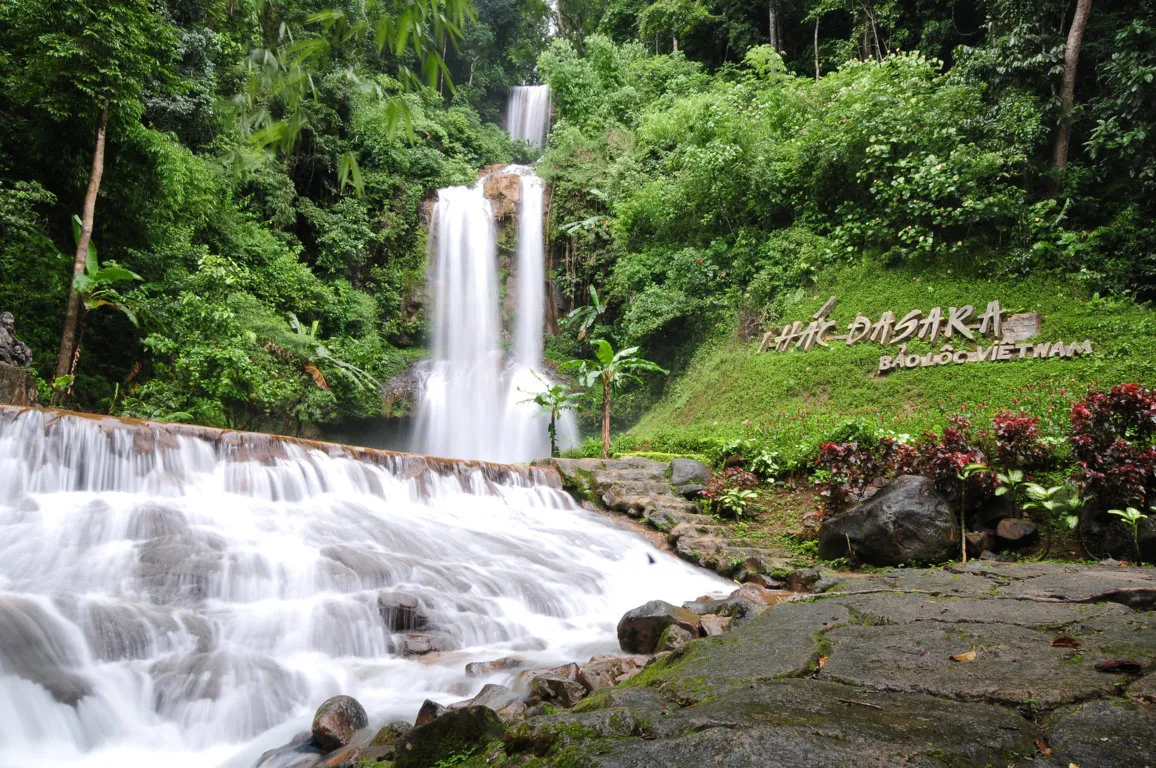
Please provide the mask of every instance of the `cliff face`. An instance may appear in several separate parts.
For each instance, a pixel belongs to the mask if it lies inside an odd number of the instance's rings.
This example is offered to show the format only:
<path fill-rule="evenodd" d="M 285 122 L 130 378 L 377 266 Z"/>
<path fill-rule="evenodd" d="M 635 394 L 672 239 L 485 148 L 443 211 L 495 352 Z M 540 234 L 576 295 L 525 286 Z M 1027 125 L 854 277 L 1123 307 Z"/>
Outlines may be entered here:
<path fill-rule="evenodd" d="M 30 406 L 38 403 L 38 392 L 33 380 L 27 371 L 19 367 L 5 363 L 0 363 L 0 405 Z"/>

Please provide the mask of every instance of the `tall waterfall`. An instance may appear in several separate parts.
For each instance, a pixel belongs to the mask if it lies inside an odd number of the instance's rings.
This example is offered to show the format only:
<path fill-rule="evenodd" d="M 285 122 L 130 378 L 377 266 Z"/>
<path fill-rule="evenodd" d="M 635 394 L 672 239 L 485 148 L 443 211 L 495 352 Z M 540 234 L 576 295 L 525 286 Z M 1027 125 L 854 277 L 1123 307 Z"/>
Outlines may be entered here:
<path fill-rule="evenodd" d="M 418 408 L 416 446 L 420 452 L 439 456 L 509 462 L 523 462 L 549 455 L 548 420 L 531 399 L 548 384 L 541 370 L 545 305 L 545 264 L 543 230 L 543 182 L 526 167 L 510 166 L 503 173 L 519 177 L 520 192 L 517 257 L 513 267 L 517 295 L 513 359 L 504 358 L 500 343 L 498 268 L 492 207 L 484 195 L 484 179 L 474 186 L 440 190 L 432 225 L 433 248 L 430 277 L 433 312 L 433 361 Z M 568 413 L 558 428 L 563 443 L 572 442 L 578 433 Z"/>
<path fill-rule="evenodd" d="M 0 766 L 17 768 L 67 764 L 75 768 L 252 766 L 257 755 L 307 728 L 315 706 L 331 695 L 347 693 L 363 701 L 374 723 L 413 716 L 424 697 L 447 703 L 473 695 L 487 682 L 509 682 L 512 672 L 470 679 L 463 665 L 516 653 L 541 666 L 616 650 L 615 622 L 624 611 L 653 598 L 684 601 L 724 583 L 654 550 L 645 541 L 578 508 L 538 470 L 444 461 L 258 436 L 0 407 Z M 419 661 L 400 652 L 406 637 L 390 630 L 384 608 L 398 592 L 415 598 L 428 625 L 420 630 L 448 650 Z"/>
<path fill-rule="evenodd" d="M 549 86 L 545 85 L 512 87 L 507 110 L 507 124 L 509 133 L 514 139 L 527 141 L 538 148 L 545 145 L 549 128 L 551 105 L 551 95 Z"/>

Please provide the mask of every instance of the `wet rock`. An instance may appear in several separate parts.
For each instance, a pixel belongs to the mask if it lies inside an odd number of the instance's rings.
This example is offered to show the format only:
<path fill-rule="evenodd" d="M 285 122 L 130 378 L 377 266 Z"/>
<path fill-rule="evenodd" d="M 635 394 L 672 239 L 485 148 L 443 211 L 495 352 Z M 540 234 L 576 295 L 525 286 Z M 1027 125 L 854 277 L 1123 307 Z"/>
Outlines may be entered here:
<path fill-rule="evenodd" d="M 709 637 L 718 636 L 726 633 L 734 619 L 728 616 L 721 616 L 714 614 L 708 614 L 701 617 L 702 630 L 703 634 Z"/>
<path fill-rule="evenodd" d="M 266 751 L 257 759 L 254 768 L 313 768 L 321 763 L 323 756 L 322 750 L 313 743 L 309 732 L 302 732 L 296 736 L 285 745 Z"/>
<path fill-rule="evenodd" d="M 447 712 L 449 710 L 444 706 L 427 698 L 423 703 L 419 709 L 414 725 L 416 727 L 424 725 L 433 721 Z"/>
<path fill-rule="evenodd" d="M 539 676 L 532 680 L 530 686 L 531 693 L 537 696 L 543 701 L 552 702 L 564 708 L 571 708 L 589 693 L 588 689 L 582 684 L 576 680 L 547 676 Z"/>
<path fill-rule="evenodd" d="M 403 721 L 393 721 L 382 727 L 375 735 L 369 745 L 376 747 L 393 747 L 403 738 L 413 730 L 413 726 Z"/>
<path fill-rule="evenodd" d="M 680 626 L 693 636 L 698 634 L 700 623 L 698 616 L 685 608 L 678 607 L 662 601 L 652 601 L 626 613 L 616 627 L 620 646 L 629 653 L 653 653 L 663 632 L 671 625 Z"/>
<path fill-rule="evenodd" d="M 700 616 L 715 614 L 740 622 L 759 616 L 772 606 L 791 594 L 783 591 L 772 591 L 753 583 L 745 583 L 724 599 L 701 598 L 696 601 L 685 603 L 683 607 Z"/>
<path fill-rule="evenodd" d="M 349 696 L 339 695 L 326 700 L 315 713 L 311 729 L 313 741 L 323 750 L 331 751 L 348 745 L 358 730 L 368 727 L 368 718 L 364 709 L 357 700 Z"/>
<path fill-rule="evenodd" d="M 664 630 L 657 643 L 655 649 L 656 654 L 675 650 L 684 646 L 693 640 L 698 635 L 676 624 L 672 624 Z"/>
<path fill-rule="evenodd" d="M 577 680 L 590 691 L 612 686 L 641 671 L 645 663 L 645 659 L 607 655 L 599 655 L 591 658 L 589 662 L 581 668 Z"/>
<path fill-rule="evenodd" d="M 73 706 L 92 692 L 92 686 L 79 672 L 83 651 L 71 641 L 71 628 L 34 601 L 19 597 L 0 597 L 0 670 L 35 683 L 46 689 L 60 703 Z"/>
<path fill-rule="evenodd" d="M 570 663 L 565 665 L 549 668 L 543 668 L 527 670 L 520 672 L 517 677 L 518 686 L 528 687 L 536 677 L 546 676 L 569 680 L 577 680 L 580 672 L 579 666 L 575 663 Z"/>
<path fill-rule="evenodd" d="M 694 459 L 676 458 L 670 462 L 670 483 L 674 486 L 683 486 L 691 484 L 705 484 L 711 477 L 710 469 L 703 463 Z"/>
<path fill-rule="evenodd" d="M 492 710 L 503 716 L 519 714 L 525 710 L 525 703 L 522 696 L 506 686 L 494 684 L 486 684 L 478 694 L 471 699 L 450 706 L 449 709 L 454 711 L 471 707 L 484 707 Z"/>
<path fill-rule="evenodd" d="M 828 560 L 850 556 L 868 564 L 881 566 L 914 563 L 937 563 L 949 560 L 958 549 L 960 536 L 951 507 L 928 478 L 910 475 L 900 477 L 870 499 L 824 521 L 820 529 L 820 556 Z"/>
<path fill-rule="evenodd" d="M 692 483 L 675 486 L 675 492 L 679 495 L 689 500 L 694 500 L 700 498 L 705 490 L 705 486 L 700 484 Z"/>
<path fill-rule="evenodd" d="M 418 656 L 438 652 L 445 652 L 453 649 L 453 642 L 449 636 L 441 633 L 417 633 L 403 635 L 400 640 L 400 652 L 405 656 Z"/>
<path fill-rule="evenodd" d="M 502 740 L 505 736 L 505 729 L 497 714 L 493 710 L 475 706 L 456 711 L 449 711 L 432 721 L 417 727 L 398 742 L 394 768 L 427 768 L 458 754 L 478 751 L 493 742 Z"/>
<path fill-rule="evenodd" d="M 417 597 L 407 593 L 385 592 L 378 595 L 378 609 L 383 621 L 388 629 L 393 632 L 419 632 L 427 627 L 429 623 L 428 618 L 422 611 L 420 602 Z"/>
<path fill-rule="evenodd" d="M 168 536 L 175 536 L 183 532 L 189 527 L 184 514 L 180 510 L 154 503 L 146 503 L 133 509 L 129 522 L 126 537 L 130 539 L 141 540 L 148 540 Z"/>
<path fill-rule="evenodd" d="M 525 660 L 519 657 L 511 656 L 489 661 L 468 663 L 465 668 L 466 674 L 472 677 L 480 677 L 487 676 L 499 671 L 511 669 L 516 669 L 525 665 Z"/>
<path fill-rule="evenodd" d="M 1021 547 L 1029 545 L 1037 539 L 1039 531 L 1037 525 L 1029 520 L 1008 518 L 999 521 L 996 530 L 996 534 L 1001 542 L 1010 547 Z"/>

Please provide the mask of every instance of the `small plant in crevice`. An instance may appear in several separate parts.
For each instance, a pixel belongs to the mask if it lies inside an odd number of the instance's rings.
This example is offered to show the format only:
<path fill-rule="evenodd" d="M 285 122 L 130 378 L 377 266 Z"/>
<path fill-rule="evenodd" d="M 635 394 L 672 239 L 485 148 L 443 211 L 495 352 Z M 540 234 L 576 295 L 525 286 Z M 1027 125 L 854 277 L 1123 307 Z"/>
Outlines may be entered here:
<path fill-rule="evenodd" d="M 701 495 L 708 503 L 712 512 L 729 515 L 737 520 L 748 514 L 752 504 L 757 497 L 756 489 L 759 484 L 759 478 L 752 473 L 732 466 L 709 480 Z"/>

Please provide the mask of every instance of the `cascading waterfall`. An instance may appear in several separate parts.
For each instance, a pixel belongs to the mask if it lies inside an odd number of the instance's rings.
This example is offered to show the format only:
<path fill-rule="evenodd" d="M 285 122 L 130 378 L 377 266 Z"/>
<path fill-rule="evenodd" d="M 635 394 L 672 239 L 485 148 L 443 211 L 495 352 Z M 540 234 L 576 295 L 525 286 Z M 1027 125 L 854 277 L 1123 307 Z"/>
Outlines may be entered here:
<path fill-rule="evenodd" d="M 627 609 L 655 598 L 677 602 L 724 587 L 724 582 L 657 552 L 640 538 L 578 508 L 539 470 L 445 461 L 249 435 L 0 407 L 0 765 L 10 768 L 66 764 L 78 768 L 136 765 L 250 767 L 258 754 L 306 728 L 317 703 L 340 692 L 362 700 L 374 721 L 412 717 L 424 698 L 448 702 L 470 696 L 488 682 L 509 683 L 511 672 L 469 679 L 463 665 L 516 653 L 539 666 L 616 651 L 615 621 Z M 420 661 L 400 655 L 403 636 L 390 631 L 381 606 L 399 592 L 416 598 L 429 625 L 422 630 L 450 650 Z"/>
<path fill-rule="evenodd" d="M 551 93 L 548 85 L 536 85 L 534 86 L 517 86 L 512 88 L 507 109 L 507 122 L 508 130 L 512 138 L 529 142 L 537 148 L 545 145 L 549 128 L 551 105 Z"/>
<path fill-rule="evenodd" d="M 505 462 L 523 462 L 549 455 L 548 419 L 531 400 L 549 384 L 542 370 L 543 329 L 545 321 L 545 263 L 543 228 L 544 182 L 524 166 L 509 166 L 502 173 L 519 177 L 518 249 L 514 267 L 517 289 L 514 356 L 506 361 L 501 351 L 495 226 L 491 206 L 484 194 L 485 178 L 474 186 L 440 190 L 432 221 L 433 245 L 430 279 L 433 310 L 433 358 L 419 405 L 415 441 L 417 451 L 432 455 Z M 573 418 L 566 413 L 558 426 L 560 445 L 567 446 L 578 440 Z"/>

